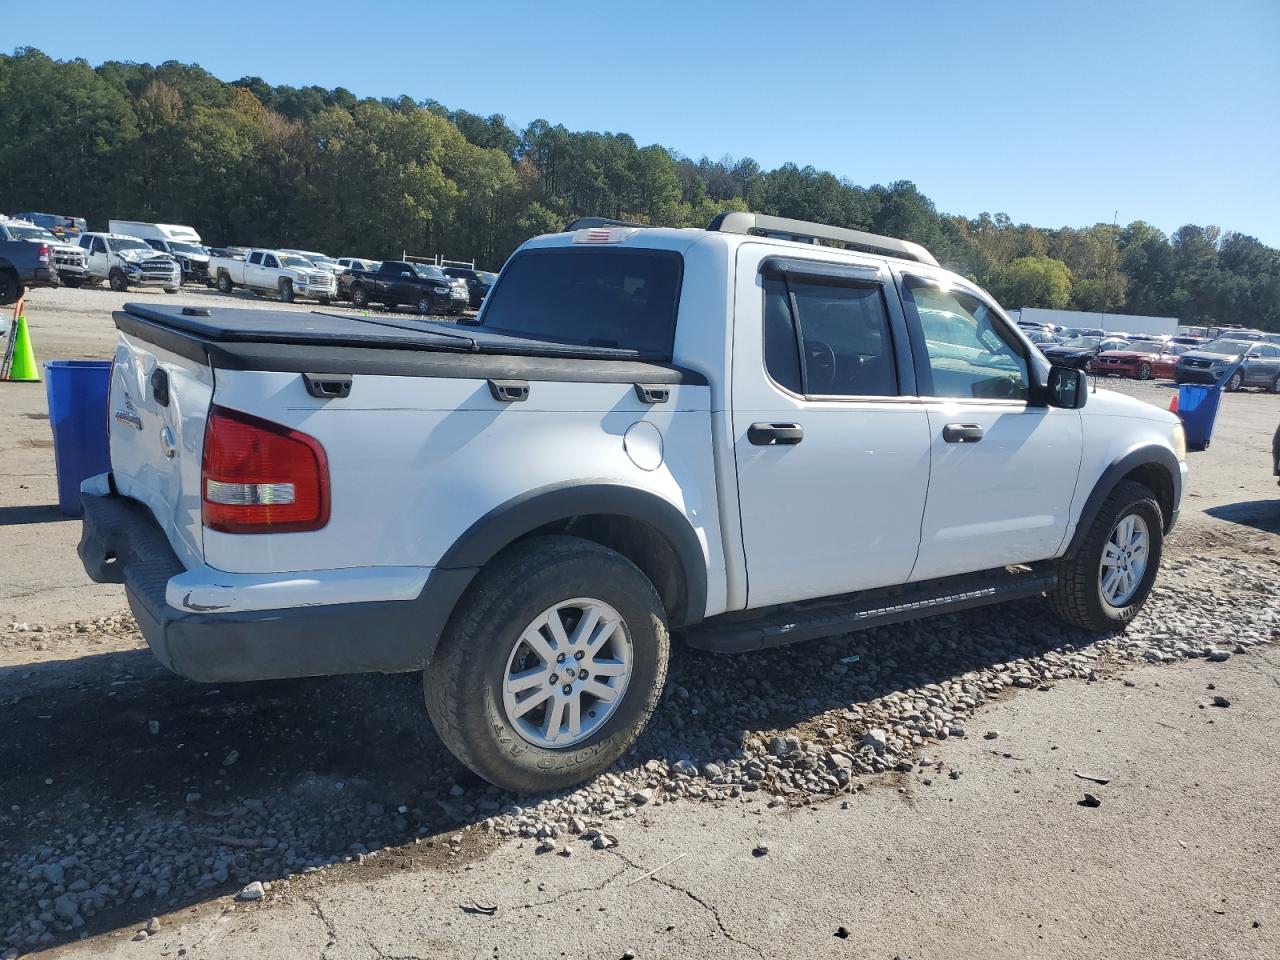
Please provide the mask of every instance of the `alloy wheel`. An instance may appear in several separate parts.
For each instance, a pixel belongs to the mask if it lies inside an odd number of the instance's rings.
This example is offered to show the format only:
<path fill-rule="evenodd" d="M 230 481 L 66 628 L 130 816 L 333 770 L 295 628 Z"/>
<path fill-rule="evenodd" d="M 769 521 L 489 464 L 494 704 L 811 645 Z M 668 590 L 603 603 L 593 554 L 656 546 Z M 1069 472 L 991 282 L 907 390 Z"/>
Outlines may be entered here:
<path fill-rule="evenodd" d="M 1104 600 L 1112 607 L 1123 608 L 1136 593 L 1143 579 L 1147 566 L 1150 542 L 1149 531 L 1145 520 L 1135 514 L 1126 514 L 1117 521 L 1104 545 L 1099 570 L 1099 586 Z"/>

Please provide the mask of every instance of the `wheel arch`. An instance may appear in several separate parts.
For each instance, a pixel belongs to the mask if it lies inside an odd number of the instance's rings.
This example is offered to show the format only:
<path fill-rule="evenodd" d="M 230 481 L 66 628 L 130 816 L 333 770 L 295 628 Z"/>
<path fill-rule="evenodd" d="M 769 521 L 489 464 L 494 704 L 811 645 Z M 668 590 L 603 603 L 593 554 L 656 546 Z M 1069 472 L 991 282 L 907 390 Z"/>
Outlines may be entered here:
<path fill-rule="evenodd" d="M 1176 455 L 1166 447 L 1152 443 L 1131 450 L 1111 463 L 1102 473 L 1086 500 L 1065 555 L 1072 556 L 1078 551 L 1106 499 L 1120 483 L 1130 480 L 1140 483 L 1152 491 L 1161 510 L 1165 533 L 1169 531 L 1175 519 L 1182 492 L 1182 474 Z"/>
<path fill-rule="evenodd" d="M 697 533 L 679 508 L 650 491 L 616 483 L 565 483 L 527 492 L 489 511 L 469 527 L 448 550 L 432 572 L 421 598 L 426 629 L 426 661 L 430 659 L 450 616 L 472 579 L 487 563 L 511 545 L 532 536 L 553 533 L 572 534 L 618 551 L 638 566 L 655 585 L 673 626 L 687 626 L 704 618 L 707 592 L 707 560 Z"/>

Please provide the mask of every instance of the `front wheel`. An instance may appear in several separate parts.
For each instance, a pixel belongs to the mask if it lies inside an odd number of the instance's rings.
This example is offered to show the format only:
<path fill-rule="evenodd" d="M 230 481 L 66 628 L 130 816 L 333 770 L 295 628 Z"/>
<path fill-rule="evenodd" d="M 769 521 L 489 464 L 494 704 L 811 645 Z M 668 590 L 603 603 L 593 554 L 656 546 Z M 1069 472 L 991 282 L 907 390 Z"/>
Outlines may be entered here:
<path fill-rule="evenodd" d="M 417 301 L 416 310 L 419 315 L 429 315 L 433 313 L 433 304 L 430 297 L 424 296 Z"/>
<path fill-rule="evenodd" d="M 229 294 L 232 292 L 233 286 L 230 276 L 225 273 L 220 273 L 217 278 L 216 283 L 216 288 L 220 293 Z"/>
<path fill-rule="evenodd" d="M 280 299 L 283 303 L 290 303 L 294 302 L 295 296 L 293 285 L 291 281 L 287 279 L 280 280 L 278 291 Z"/>
<path fill-rule="evenodd" d="M 499 556 L 478 575 L 455 611 L 423 679 L 428 712 L 442 741 L 463 764 L 496 786 L 528 794 L 570 787 L 601 774 L 632 746 L 658 703 L 666 673 L 670 645 L 664 611 L 654 586 L 634 564 L 613 550 L 573 536 L 544 536 L 522 541 Z"/>
<path fill-rule="evenodd" d="M 1151 490 L 1138 482 L 1124 481 L 1115 488 L 1104 502 L 1079 548 L 1059 562 L 1058 585 L 1049 595 L 1058 616 L 1069 623 L 1091 632 L 1103 633 L 1121 629 L 1137 615 L 1151 590 L 1161 559 L 1164 527 L 1161 510 Z"/>
<path fill-rule="evenodd" d="M 127 277 L 123 271 L 117 269 L 111 271 L 109 275 L 109 286 L 112 291 L 119 292 L 127 292 L 128 286 Z"/>
<path fill-rule="evenodd" d="M 80 288 L 83 282 L 83 278 L 79 277 L 70 277 L 61 280 L 63 286 L 72 289 Z"/>
<path fill-rule="evenodd" d="M 1243 373 L 1238 370 L 1230 376 L 1226 383 L 1225 388 L 1227 392 L 1235 392 L 1241 389 L 1243 382 Z"/>
<path fill-rule="evenodd" d="M 355 287 L 352 292 L 352 301 L 354 306 L 360 309 L 366 308 L 369 304 L 369 299 L 367 291 L 362 287 Z"/>
<path fill-rule="evenodd" d="M 318 301 L 321 306 L 328 306 L 331 302 L 331 298 L 327 297 L 320 297 Z"/>
<path fill-rule="evenodd" d="M 179 291 L 179 287 L 165 287 L 165 292 L 169 294 L 177 294 Z"/>
<path fill-rule="evenodd" d="M 12 270 L 0 270 L 0 304 L 7 305 L 15 302 L 22 297 L 25 290 L 24 286 L 20 281 L 16 272 Z"/>
<path fill-rule="evenodd" d="M 1274 394 L 1280 394 L 1280 375 L 1278 375 L 1272 382 L 1270 386 L 1270 392 Z"/>

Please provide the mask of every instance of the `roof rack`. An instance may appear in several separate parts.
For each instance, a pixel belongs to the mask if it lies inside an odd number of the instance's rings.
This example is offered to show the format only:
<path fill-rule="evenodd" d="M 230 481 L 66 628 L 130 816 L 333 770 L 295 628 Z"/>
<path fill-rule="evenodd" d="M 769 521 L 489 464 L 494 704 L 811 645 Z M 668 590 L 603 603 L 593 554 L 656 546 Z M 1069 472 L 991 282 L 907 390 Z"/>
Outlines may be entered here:
<path fill-rule="evenodd" d="M 828 225 L 761 214 L 741 212 L 725 212 L 717 216 L 706 228 L 710 231 L 762 236 L 814 244 L 824 240 L 837 241 L 852 249 L 874 254 L 907 259 L 936 266 L 939 262 L 926 248 L 916 243 Z"/>
<path fill-rule="evenodd" d="M 579 217 L 565 226 L 563 232 L 572 232 L 583 229 L 607 227 L 620 227 L 643 228 L 651 227 L 654 225 L 626 221 L 618 219 L 602 217 Z"/>

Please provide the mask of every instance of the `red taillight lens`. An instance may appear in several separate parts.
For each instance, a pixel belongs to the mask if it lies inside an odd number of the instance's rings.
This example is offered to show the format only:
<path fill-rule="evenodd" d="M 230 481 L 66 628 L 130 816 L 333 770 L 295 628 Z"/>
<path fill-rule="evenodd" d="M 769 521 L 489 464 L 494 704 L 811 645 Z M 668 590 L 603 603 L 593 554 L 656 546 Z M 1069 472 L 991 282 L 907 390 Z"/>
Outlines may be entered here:
<path fill-rule="evenodd" d="M 37 258 L 38 262 L 47 263 L 50 257 L 50 249 L 47 244 L 40 244 L 38 248 Z"/>
<path fill-rule="evenodd" d="M 203 524 L 213 530 L 229 533 L 273 533 L 312 531 L 326 526 L 330 513 L 327 457 L 318 441 L 304 433 L 240 412 L 214 405 L 207 420 L 202 473 Z"/>

